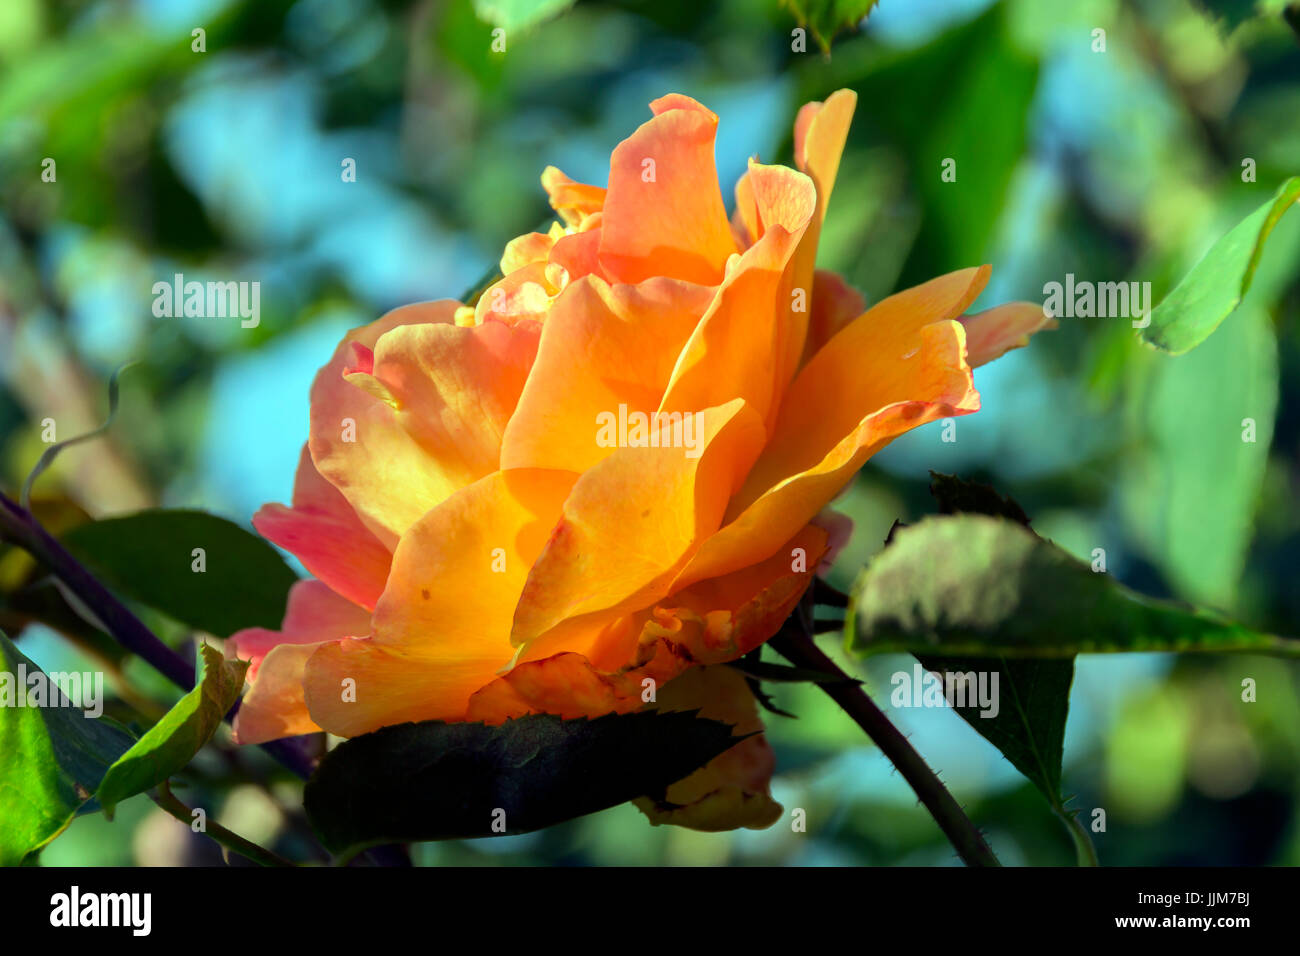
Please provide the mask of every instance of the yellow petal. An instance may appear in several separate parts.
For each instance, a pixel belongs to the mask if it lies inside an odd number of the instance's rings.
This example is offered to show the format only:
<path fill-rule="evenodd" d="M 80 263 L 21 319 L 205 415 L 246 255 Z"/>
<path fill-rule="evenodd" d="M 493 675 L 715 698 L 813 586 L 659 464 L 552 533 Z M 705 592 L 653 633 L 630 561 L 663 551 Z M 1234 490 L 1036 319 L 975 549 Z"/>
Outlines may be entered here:
<path fill-rule="evenodd" d="M 987 282 L 987 266 L 953 273 L 887 298 L 844 328 L 801 370 L 786 395 L 771 439 L 728 510 L 727 524 L 702 546 L 678 583 L 684 584 L 738 568 L 770 553 L 819 512 L 845 486 L 867 458 L 903 432 L 939 418 L 969 413 L 979 407 L 966 359 L 964 332 L 960 323 L 950 320 L 964 310 Z"/>
<path fill-rule="evenodd" d="M 530 573 L 515 615 L 512 641 L 518 646 L 530 641 L 569 618 L 622 606 L 643 607 L 666 595 L 673 576 L 703 540 L 717 528 L 728 502 L 762 447 L 766 432 L 756 412 L 739 400 L 683 418 L 675 431 L 668 423 L 652 435 L 660 447 L 621 447 L 581 475 L 564 505 L 563 516 Z"/>
<path fill-rule="evenodd" d="M 717 116 L 689 97 L 670 95 L 650 104 L 655 116 L 613 150 L 608 191 L 604 200 L 599 258 L 605 272 L 613 281 L 635 283 L 654 276 L 665 276 L 714 286 L 721 280 L 727 259 L 736 249 L 721 196 L 714 159 Z"/>
<path fill-rule="evenodd" d="M 369 528 L 391 549 L 408 526 L 452 493 L 497 468 L 500 438 L 517 399 L 537 345 L 538 328 L 534 322 L 511 326 L 493 321 L 469 328 L 452 324 L 457 304 L 448 302 L 402 308 L 384 318 L 368 365 L 365 354 L 348 359 L 342 348 L 318 376 L 312 392 L 311 454 L 318 470 L 346 497 Z"/>
<path fill-rule="evenodd" d="M 307 699 L 313 719 L 332 733 L 348 737 L 390 724 L 411 720 L 462 719 L 469 696 L 492 679 L 515 655 L 509 640 L 512 613 L 530 566 L 544 544 L 576 475 L 559 472 L 495 472 L 456 493 L 415 523 L 404 535 L 394 555 L 388 586 L 374 611 L 371 636 L 324 645 L 309 660 L 306 677 Z M 347 700 L 344 691 L 355 687 L 355 701 Z"/>
<path fill-rule="evenodd" d="M 313 732 L 319 729 L 308 714 L 303 697 L 302 672 L 307 657 L 322 643 L 350 635 L 368 633 L 371 618 L 365 610 L 345 600 L 319 581 L 307 580 L 296 583 L 291 589 L 281 632 L 255 627 L 238 632 L 226 642 L 224 652 L 228 658 L 250 661 L 247 677 L 248 688 L 234 722 L 235 738 L 242 743 L 259 743 L 285 736 Z"/>
<path fill-rule="evenodd" d="M 663 411 L 692 411 L 716 405 L 737 397 L 747 401 L 767 422 L 775 411 L 774 403 L 795 301 L 786 286 L 786 270 L 813 212 L 815 197 L 810 179 L 784 167 L 750 164 L 749 180 L 764 229 L 761 237 L 730 266 L 714 300 L 684 348 L 660 406 Z M 802 303 L 804 321 L 809 302 L 805 294 Z"/>
<path fill-rule="evenodd" d="M 842 89 L 832 94 L 824 103 L 814 102 L 805 105 L 797 115 L 795 127 L 795 158 L 798 169 L 806 173 L 815 185 L 816 207 L 791 266 L 789 283 L 791 287 L 804 289 L 812 296 L 816 255 L 822 229 L 857 100 L 856 92 Z M 792 315 L 781 366 L 781 386 L 790 381 L 806 352 L 805 342 L 810 315 L 805 312 Z"/>
<path fill-rule="evenodd" d="M 543 327 L 537 357 L 514 414 L 506 429 L 501 452 L 502 469 L 539 468 L 584 472 L 616 450 L 597 441 L 601 423 L 621 414 L 655 412 L 679 354 L 713 296 L 711 288 L 660 277 L 635 285 L 609 285 L 592 276 L 571 284 L 555 303 Z"/>

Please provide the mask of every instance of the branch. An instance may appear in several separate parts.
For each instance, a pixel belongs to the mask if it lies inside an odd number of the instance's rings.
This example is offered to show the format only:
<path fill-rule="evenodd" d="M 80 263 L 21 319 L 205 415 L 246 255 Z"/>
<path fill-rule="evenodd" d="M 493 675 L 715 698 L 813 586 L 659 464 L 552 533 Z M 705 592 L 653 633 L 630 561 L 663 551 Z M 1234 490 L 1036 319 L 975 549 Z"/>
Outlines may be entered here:
<path fill-rule="evenodd" d="M 796 666 L 820 671 L 841 678 L 837 681 L 817 685 L 856 722 L 902 774 L 966 864 L 972 866 L 1000 866 L 999 862 L 982 835 L 969 819 L 951 794 L 901 733 L 858 685 L 797 626 L 792 618 L 768 644 Z"/>

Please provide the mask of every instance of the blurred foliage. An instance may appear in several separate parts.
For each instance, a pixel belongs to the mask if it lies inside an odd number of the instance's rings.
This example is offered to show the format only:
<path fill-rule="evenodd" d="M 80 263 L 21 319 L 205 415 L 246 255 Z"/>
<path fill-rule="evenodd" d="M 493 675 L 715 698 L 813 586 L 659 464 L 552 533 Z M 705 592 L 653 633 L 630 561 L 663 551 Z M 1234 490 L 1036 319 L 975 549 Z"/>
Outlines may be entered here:
<path fill-rule="evenodd" d="M 135 358 L 109 437 L 66 450 L 41 481 L 76 521 L 160 505 L 211 509 L 242 525 L 265 499 L 287 500 L 306 425 L 307 384 L 343 331 L 409 301 L 456 295 L 491 267 L 507 241 L 549 217 L 538 175 L 549 162 L 578 179 L 604 183 L 610 149 L 647 117 L 648 100 L 674 89 L 697 97 L 721 114 L 717 161 L 727 197 L 749 154 L 789 163 L 798 105 L 850 85 L 860 101 L 825 228 L 820 266 L 839 270 L 873 302 L 904 284 L 988 260 L 995 270 L 985 302 L 1039 298 L 1053 280 L 1150 281 L 1159 302 L 1223 234 L 1300 170 L 1300 46 L 1278 3 L 1189 0 L 881 0 L 864 24 L 802 54 L 791 49 L 800 14 L 843 25 L 843 3 L 448 0 L 9 0 L 0 5 L 0 483 L 13 492 L 42 451 L 47 418 L 66 439 L 103 421 L 108 373 Z M 909 523 L 931 512 L 929 468 L 988 481 L 1023 504 L 1039 533 L 1082 559 L 1103 547 L 1110 575 L 1143 593 L 1208 603 L 1258 632 L 1300 635 L 1300 328 L 1300 215 L 1277 224 L 1244 302 L 1196 351 L 1174 358 L 1142 346 L 1126 320 L 1076 319 L 975 375 L 985 406 L 944 443 L 938 425 L 916 431 L 879 455 L 838 502 L 857 528 L 830 577 L 846 588 L 898 518 Z M 1104 864 L 1300 863 L 1300 696 L 1295 663 L 1254 657 L 1082 656 L 1077 660 L 1061 787 L 1074 808 L 1106 810 L 1107 831 L 1092 835 Z M 712 834 L 649 826 L 629 804 L 521 837 L 418 845 L 417 863 L 954 864 L 954 855 L 908 789 L 845 716 L 809 684 L 767 684 L 776 704 L 799 718 L 766 717 L 778 758 L 777 799 L 808 812 L 808 829 Z M 1058 864 L 1074 860 L 1069 840 L 1035 790 L 954 712 L 889 710 L 1009 863 Z M 55 630 L 27 623 L 61 604 L 57 592 L 13 555 L 0 552 L 0 618 L 28 657 L 47 669 L 105 666 L 114 695 L 107 711 L 124 722 L 156 720 L 177 695 L 69 610 Z M 298 783 L 221 732 L 189 769 L 180 800 L 212 808 L 222 824 L 293 858 L 310 853 Z M 139 797 L 123 802 L 114 822 L 82 816 L 43 855 L 44 863 L 217 863 L 215 846 Z M 262 282 L 261 324 L 153 317 L 151 287 L 174 275 Z M 911 669 L 913 658 L 884 654 L 852 667 L 884 704 L 893 671 Z M 171 644 L 188 648 L 186 624 L 152 613 L 146 618 Z M 1241 702 L 1242 679 L 1256 681 L 1257 701 Z M 944 159 L 956 160 L 956 181 L 940 178 Z M 491 48 L 496 27 L 506 27 L 505 52 Z M 346 158 L 356 161 L 355 183 L 339 176 Z"/>

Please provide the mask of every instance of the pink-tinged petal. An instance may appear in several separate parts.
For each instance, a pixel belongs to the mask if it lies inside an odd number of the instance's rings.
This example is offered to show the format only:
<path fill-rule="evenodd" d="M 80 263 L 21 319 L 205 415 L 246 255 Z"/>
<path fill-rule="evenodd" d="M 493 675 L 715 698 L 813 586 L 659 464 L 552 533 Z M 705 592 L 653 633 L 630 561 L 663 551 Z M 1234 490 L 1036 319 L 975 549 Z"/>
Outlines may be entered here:
<path fill-rule="evenodd" d="M 290 589 L 284 621 L 279 631 L 262 628 L 248 628 L 235 633 L 225 643 L 225 656 L 251 662 L 245 680 L 251 684 L 256 681 L 263 658 L 272 648 L 281 644 L 306 644 L 369 632 L 370 616 L 368 611 L 345 599 L 319 581 L 309 579 L 296 582 Z"/>
<path fill-rule="evenodd" d="M 677 585 L 732 571 L 773 550 L 816 515 L 844 487 L 868 457 L 902 433 L 930 421 L 973 412 L 980 406 L 965 356 L 965 331 L 954 319 L 973 301 L 987 280 L 988 267 L 955 272 L 887 298 L 844 328 L 799 372 L 784 401 L 771 440 L 728 509 L 727 524 L 702 546 Z"/>
<path fill-rule="evenodd" d="M 805 349 L 805 360 L 815 354 L 842 329 L 866 310 L 865 299 L 838 274 L 818 269 L 814 275 L 812 304 Z"/>
<path fill-rule="evenodd" d="M 317 472 L 305 445 L 296 474 L 292 508 L 273 503 L 265 506 L 253 516 L 253 524 L 262 536 L 297 556 L 310 573 L 349 601 L 371 609 L 384 589 L 392 554 L 362 522 L 344 496 Z"/>
<path fill-rule="evenodd" d="M 711 288 L 670 279 L 654 279 L 635 285 L 609 285 L 593 276 L 574 282 L 557 299 L 543 327 L 537 357 L 514 414 L 506 428 L 501 451 L 501 467 L 559 469 L 582 473 L 612 453 L 615 447 L 599 443 L 601 416 L 618 417 L 622 406 L 629 413 L 654 413 L 681 349 L 713 297 Z"/>
<path fill-rule="evenodd" d="M 728 666 L 694 667 L 665 686 L 650 709 L 663 712 L 698 711 L 698 717 L 730 724 L 734 736 L 746 738 L 682 780 L 669 786 L 662 798 L 645 796 L 633 801 L 654 825 L 670 824 L 708 832 L 716 832 L 741 828 L 762 829 L 773 825 L 784 810 L 770 795 L 770 781 L 775 768 L 775 754 L 763 734 L 764 727 L 755 699 L 742 674 Z"/>
<path fill-rule="evenodd" d="M 609 188 L 604 203 L 599 257 L 606 276 L 617 282 L 634 283 L 659 275 L 710 285 L 720 283 L 728 257 L 736 250 L 719 187 L 714 157 L 717 116 L 690 98 L 673 94 L 650 104 L 655 116 L 612 151 Z"/>
<path fill-rule="evenodd" d="M 600 187 L 579 183 L 571 179 L 554 166 L 547 166 L 542 175 L 542 183 L 548 194 L 551 205 L 571 227 L 579 225 L 586 217 L 601 211 L 606 200 L 606 190 Z"/>
<path fill-rule="evenodd" d="M 654 436 L 659 447 L 621 447 L 581 475 L 564 505 L 563 516 L 529 574 L 514 616 L 513 643 L 524 645 L 566 620 L 594 612 L 614 613 L 623 608 L 644 607 L 665 596 L 671 579 L 718 524 L 731 497 L 761 449 L 766 433 L 758 414 L 739 399 L 725 405 L 695 413 L 676 427 L 666 424 Z"/>
<path fill-rule="evenodd" d="M 1024 302 L 1014 302 L 1001 305 L 982 312 L 961 316 L 960 320 L 966 330 L 969 365 L 979 367 L 999 357 L 1012 349 L 1027 346 L 1031 336 L 1040 330 L 1057 328 L 1057 321 L 1045 314 L 1042 305 Z"/>
<path fill-rule="evenodd" d="M 432 314 L 441 320 L 407 323 L 400 314 L 374 343 L 373 375 L 355 371 L 343 379 L 341 356 L 323 369 L 313 387 L 311 453 L 318 470 L 346 497 L 369 528 L 390 548 L 410 525 L 451 494 L 497 468 L 501 435 L 516 403 L 535 351 L 539 329 L 534 322 L 512 326 L 493 321 L 469 328 L 452 324 L 456 303 L 439 303 L 436 307 L 420 306 L 397 311 L 415 319 Z"/>
<path fill-rule="evenodd" d="M 305 703 L 303 680 L 306 662 L 322 643 L 307 644 L 281 644 L 271 649 L 263 661 L 259 679 L 246 693 L 233 722 L 233 737 L 238 744 L 255 745 L 286 737 L 318 732 L 322 729 L 313 721 Z"/>
<path fill-rule="evenodd" d="M 374 612 L 371 636 L 322 645 L 309 661 L 306 674 L 306 697 L 312 718 L 329 732 L 348 737 L 407 720 L 462 719 L 470 696 L 496 676 L 515 654 L 508 640 L 512 613 L 530 566 L 543 547 L 576 476 L 560 472 L 527 471 L 490 474 L 447 499 L 407 530 L 396 551 L 388 586 Z M 355 700 L 348 700 L 347 689 L 355 689 Z"/>
<path fill-rule="evenodd" d="M 303 695 L 303 669 L 306 659 L 322 644 L 352 635 L 368 633 L 370 625 L 370 613 L 341 597 L 321 582 L 308 580 L 296 583 L 291 590 L 282 630 L 278 632 L 260 628 L 249 628 L 234 635 L 224 644 L 227 658 L 251 661 L 247 676 L 248 687 L 233 725 L 236 741 L 245 744 L 257 744 L 282 737 L 313 732 L 319 729 L 308 714 Z"/>
<path fill-rule="evenodd" d="M 665 412 L 692 411 L 716 405 L 737 397 L 752 405 L 767 422 L 774 416 L 778 381 L 795 302 L 788 287 L 786 269 L 813 212 L 815 196 L 810 179 L 784 167 L 750 165 L 749 180 L 764 229 L 762 236 L 729 267 L 716 297 L 683 350 L 659 409 Z M 802 308 L 809 307 L 805 294 Z"/>
<path fill-rule="evenodd" d="M 829 508 L 825 508 L 812 519 L 812 524 L 824 530 L 827 535 L 827 551 L 817 569 L 817 573 L 822 574 L 829 572 L 841 552 L 850 541 L 854 527 L 854 522 L 849 516 Z"/>

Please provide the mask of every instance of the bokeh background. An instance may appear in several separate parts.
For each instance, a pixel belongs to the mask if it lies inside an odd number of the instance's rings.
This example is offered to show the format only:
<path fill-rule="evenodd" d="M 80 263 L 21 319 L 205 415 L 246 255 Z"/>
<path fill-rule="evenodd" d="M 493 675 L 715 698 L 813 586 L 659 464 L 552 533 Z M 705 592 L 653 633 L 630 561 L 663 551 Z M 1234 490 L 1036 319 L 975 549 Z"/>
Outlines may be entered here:
<path fill-rule="evenodd" d="M 646 103 L 669 90 L 693 95 L 722 116 L 716 155 L 726 198 L 750 155 L 789 163 L 796 108 L 846 85 L 860 94 L 818 264 L 841 271 L 874 302 L 899 287 L 978 262 L 993 263 L 993 280 L 977 308 L 1014 298 L 1041 300 L 1046 281 L 1151 281 L 1157 301 L 1217 238 L 1300 168 L 1300 45 L 1274 0 L 1203 4 L 1189 0 L 883 0 L 862 29 L 837 37 L 832 54 L 792 52 L 793 13 L 775 0 L 581 2 L 508 37 L 504 55 L 490 51 L 492 26 L 470 0 L 6 0 L 0 7 L 0 484 L 12 494 L 43 449 L 40 421 L 53 417 L 64 439 L 101 421 L 110 372 L 127 360 L 119 416 L 107 437 L 65 452 L 39 487 L 97 517 L 156 504 L 205 508 L 244 524 L 264 501 L 287 501 L 308 418 L 307 385 L 344 331 L 409 301 L 461 295 L 492 266 L 505 242 L 549 219 L 538 177 L 546 164 L 603 185 L 611 148 L 649 116 Z M 1300 327 L 1300 214 L 1278 227 L 1248 300 L 1200 349 L 1175 359 L 1139 346 L 1126 319 L 1062 319 L 1060 329 L 976 373 L 985 406 L 944 443 L 938 424 L 910 433 L 873 460 L 839 503 L 857 527 L 832 576 L 843 587 L 879 547 L 891 524 L 931 512 L 928 468 L 989 481 L 1021 502 L 1040 531 L 1086 560 L 1103 547 L 1109 572 L 1141 592 L 1201 602 L 1273 632 L 1300 636 Z M 1133 655 L 1079 658 L 1066 741 L 1065 789 L 1082 809 L 1105 808 L 1108 830 L 1094 835 L 1103 864 L 1300 864 L 1300 669 L 1272 658 Z M 628 805 L 533 835 L 415 847 L 425 864 L 956 864 L 955 856 L 908 788 L 857 728 L 812 687 L 780 685 L 774 698 L 798 719 L 769 716 L 781 802 L 808 810 L 808 829 L 712 834 L 651 827 Z M 889 710 L 1010 864 L 1071 864 L 1071 843 L 1040 797 L 998 753 L 950 710 Z M 296 788 L 258 754 L 208 747 L 182 793 L 240 833 L 294 855 L 305 852 Z M 42 854 L 44 864 L 214 863 L 220 851 L 139 797 L 121 806 L 115 821 L 84 817 Z M 138 663 L 104 660 L 93 645 L 32 623 L 17 640 L 46 670 L 109 666 L 118 708 L 158 709 L 175 695 Z M 190 279 L 260 280 L 262 321 L 154 318 L 151 286 L 178 271 Z M 891 656 L 852 665 L 886 707 L 890 674 L 912 661 Z M 174 624 L 150 618 L 171 642 L 189 640 Z M 1258 682 L 1257 702 L 1240 702 L 1243 677 Z M 940 180 L 944 158 L 957 159 L 957 182 Z M 43 158 L 56 159 L 57 181 L 41 181 Z M 1242 442 L 1242 419 L 1256 420 L 1257 442 Z M 206 30 L 206 52 L 191 51 L 193 28 Z M 356 182 L 341 180 L 343 158 L 356 160 Z"/>

